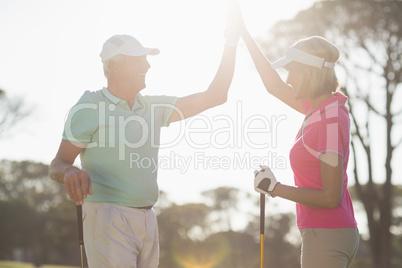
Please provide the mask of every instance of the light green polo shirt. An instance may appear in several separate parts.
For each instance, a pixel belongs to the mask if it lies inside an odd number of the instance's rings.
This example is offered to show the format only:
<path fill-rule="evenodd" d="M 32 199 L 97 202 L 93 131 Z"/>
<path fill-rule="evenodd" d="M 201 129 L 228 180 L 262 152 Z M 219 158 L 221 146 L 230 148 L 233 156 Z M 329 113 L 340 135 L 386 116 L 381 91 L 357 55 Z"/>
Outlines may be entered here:
<path fill-rule="evenodd" d="M 138 93 L 132 111 L 128 106 L 127 102 L 111 94 L 107 88 L 92 92 L 86 91 L 70 111 L 64 126 L 63 139 L 75 143 L 79 146 L 85 147 L 80 154 L 82 169 L 88 173 L 92 183 L 93 195 L 88 195 L 86 202 L 103 202 L 132 207 L 141 207 L 154 205 L 157 200 L 159 192 L 157 181 L 158 159 L 158 151 L 160 143 L 160 133 L 161 127 L 169 125 L 169 120 L 175 108 L 177 97 L 163 96 L 143 96 Z"/>

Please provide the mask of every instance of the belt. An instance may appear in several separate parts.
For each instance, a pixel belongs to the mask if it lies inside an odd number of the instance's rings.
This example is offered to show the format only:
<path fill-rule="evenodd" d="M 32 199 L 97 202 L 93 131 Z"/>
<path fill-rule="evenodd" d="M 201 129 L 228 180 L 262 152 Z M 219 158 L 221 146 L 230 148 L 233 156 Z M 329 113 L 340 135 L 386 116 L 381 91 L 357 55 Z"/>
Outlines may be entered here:
<path fill-rule="evenodd" d="M 151 209 L 154 207 L 152 206 L 146 206 L 144 207 L 131 207 L 129 208 L 140 209 Z"/>

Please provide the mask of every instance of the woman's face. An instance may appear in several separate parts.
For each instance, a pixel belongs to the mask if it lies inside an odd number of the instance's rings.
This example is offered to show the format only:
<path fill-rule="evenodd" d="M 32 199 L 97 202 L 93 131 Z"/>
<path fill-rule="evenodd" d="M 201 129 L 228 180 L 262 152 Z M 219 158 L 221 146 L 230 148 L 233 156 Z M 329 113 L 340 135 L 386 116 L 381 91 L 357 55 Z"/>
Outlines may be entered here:
<path fill-rule="evenodd" d="M 305 74 L 297 70 L 291 69 L 292 68 L 288 69 L 288 74 L 287 78 L 286 83 L 292 86 L 295 100 L 296 99 L 303 99 L 307 98 L 308 94 L 308 87 Z"/>

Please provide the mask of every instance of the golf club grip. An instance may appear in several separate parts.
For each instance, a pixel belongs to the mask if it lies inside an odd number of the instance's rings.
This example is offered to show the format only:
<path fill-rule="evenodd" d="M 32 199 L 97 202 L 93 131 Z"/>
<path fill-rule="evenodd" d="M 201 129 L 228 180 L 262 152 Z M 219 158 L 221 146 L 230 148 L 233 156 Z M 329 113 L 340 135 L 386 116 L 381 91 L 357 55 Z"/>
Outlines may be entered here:
<path fill-rule="evenodd" d="M 260 234 L 264 234 L 265 224 L 265 194 L 262 194 L 261 192 L 260 197 Z"/>
<path fill-rule="evenodd" d="M 79 245 L 83 245 L 83 230 L 82 213 L 82 205 L 77 205 L 77 217 L 78 225 Z"/>

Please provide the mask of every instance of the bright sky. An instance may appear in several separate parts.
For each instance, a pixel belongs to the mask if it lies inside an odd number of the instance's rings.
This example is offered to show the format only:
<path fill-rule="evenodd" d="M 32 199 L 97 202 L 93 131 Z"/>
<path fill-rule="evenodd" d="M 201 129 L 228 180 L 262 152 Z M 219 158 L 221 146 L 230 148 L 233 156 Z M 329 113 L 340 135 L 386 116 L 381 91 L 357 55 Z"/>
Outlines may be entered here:
<path fill-rule="evenodd" d="M 97 90 L 106 85 L 99 56 L 103 41 L 115 34 L 130 34 L 139 39 L 143 45 L 160 48 L 160 55 L 147 57 L 152 67 L 147 75 L 147 87 L 141 94 L 183 96 L 205 90 L 212 79 L 218 66 L 224 43 L 223 34 L 227 0 L 126 0 L 104 1 L 0 0 L 0 87 L 11 96 L 21 96 L 34 108 L 31 116 L 22 125 L 0 138 L 0 159 L 29 160 L 51 163 L 60 142 L 65 115 L 85 90 Z M 184 124 L 176 123 L 163 130 L 163 143 L 173 142 L 176 146 L 160 149 L 161 165 L 159 172 L 159 186 L 176 202 L 199 202 L 199 195 L 201 191 L 223 186 L 234 186 L 253 193 L 253 171 L 262 162 L 271 165 L 283 182 L 293 184 L 288 158 L 288 152 L 303 118 L 267 94 L 252 63 L 244 44 L 240 41 L 235 75 L 227 103 L 204 113 L 195 119 L 187 120 Z M 310 7 L 314 1 L 286 0 L 279 1 L 253 0 L 240 0 L 243 14 L 250 31 L 256 37 L 263 37 L 275 21 L 292 17 L 298 10 Z M 183 127 L 186 134 L 180 134 Z"/>

